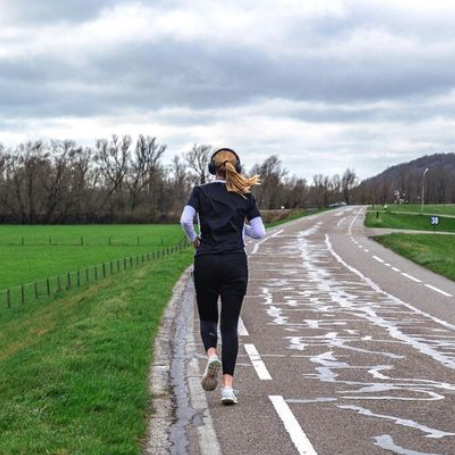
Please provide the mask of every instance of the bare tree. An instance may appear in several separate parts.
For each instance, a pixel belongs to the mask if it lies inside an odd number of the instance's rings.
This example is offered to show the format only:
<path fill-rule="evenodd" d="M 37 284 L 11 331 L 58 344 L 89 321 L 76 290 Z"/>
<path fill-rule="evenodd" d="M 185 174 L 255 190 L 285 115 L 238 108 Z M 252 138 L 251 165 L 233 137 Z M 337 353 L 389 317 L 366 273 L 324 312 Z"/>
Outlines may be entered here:
<path fill-rule="evenodd" d="M 98 164 L 100 173 L 103 179 L 103 183 L 105 187 L 105 195 L 98 209 L 98 215 L 101 215 L 114 194 L 121 194 L 125 177 L 127 175 L 130 156 L 131 136 L 125 135 L 120 139 L 114 134 L 110 142 L 104 139 L 96 141 L 96 160 Z M 113 201 L 111 204 L 111 216 L 115 205 L 119 201 Z"/>
<path fill-rule="evenodd" d="M 358 179 L 354 171 L 354 170 L 348 168 L 344 173 L 341 179 L 341 188 L 343 195 L 344 200 L 347 204 L 351 204 L 352 198 L 352 192 L 354 187 L 358 185 Z"/>
<path fill-rule="evenodd" d="M 160 163 L 160 161 L 166 149 L 166 145 L 158 145 L 156 137 L 144 136 L 140 135 L 136 143 L 134 155 L 130 165 L 130 199 L 131 213 L 133 213 L 140 204 L 147 200 L 148 213 L 157 209 L 159 204 L 160 188 L 162 188 L 162 182 L 164 171 Z"/>
<path fill-rule="evenodd" d="M 213 148 L 212 146 L 208 145 L 199 145 L 195 144 L 192 149 L 188 152 L 183 155 L 191 171 L 193 171 L 196 175 L 196 179 L 199 184 L 205 184 L 208 180 L 209 175 L 208 170 L 208 166 Z"/>
<path fill-rule="evenodd" d="M 252 174 L 259 174 L 261 181 L 261 185 L 255 188 L 255 194 L 260 207 L 268 209 L 275 209 L 279 208 L 283 205 L 284 179 L 288 172 L 283 166 L 281 161 L 277 155 L 270 155 L 262 164 L 253 166 Z"/>

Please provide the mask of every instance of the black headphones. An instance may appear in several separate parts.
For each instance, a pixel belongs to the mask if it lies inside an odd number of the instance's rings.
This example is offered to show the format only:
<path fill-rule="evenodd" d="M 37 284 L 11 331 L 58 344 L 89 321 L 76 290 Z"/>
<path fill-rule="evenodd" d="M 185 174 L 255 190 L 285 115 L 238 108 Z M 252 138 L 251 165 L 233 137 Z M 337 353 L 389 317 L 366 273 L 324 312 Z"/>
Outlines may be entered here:
<path fill-rule="evenodd" d="M 237 162 L 236 160 L 235 168 L 238 173 L 241 173 L 242 169 L 242 167 L 240 159 L 237 153 L 233 150 L 229 148 L 224 147 L 216 150 L 215 151 L 212 155 L 210 161 L 208 165 L 208 170 L 210 174 L 215 175 L 216 175 L 216 165 L 214 159 L 215 155 L 220 152 L 223 151 L 227 151 L 232 153 L 235 155 Z"/>

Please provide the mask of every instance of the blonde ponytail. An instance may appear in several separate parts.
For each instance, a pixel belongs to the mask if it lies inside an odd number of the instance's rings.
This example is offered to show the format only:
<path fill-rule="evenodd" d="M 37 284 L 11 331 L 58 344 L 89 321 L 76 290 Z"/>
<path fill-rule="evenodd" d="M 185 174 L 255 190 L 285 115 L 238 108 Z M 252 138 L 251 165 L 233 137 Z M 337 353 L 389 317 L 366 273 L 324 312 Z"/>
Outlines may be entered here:
<path fill-rule="evenodd" d="M 235 166 L 237 162 L 236 156 L 231 151 L 220 151 L 214 157 L 217 174 L 226 178 L 226 187 L 229 192 L 234 192 L 244 197 L 245 194 L 250 193 L 251 186 L 260 185 L 260 179 L 258 175 L 255 175 L 251 177 L 246 177 L 245 175 L 238 173 Z"/>

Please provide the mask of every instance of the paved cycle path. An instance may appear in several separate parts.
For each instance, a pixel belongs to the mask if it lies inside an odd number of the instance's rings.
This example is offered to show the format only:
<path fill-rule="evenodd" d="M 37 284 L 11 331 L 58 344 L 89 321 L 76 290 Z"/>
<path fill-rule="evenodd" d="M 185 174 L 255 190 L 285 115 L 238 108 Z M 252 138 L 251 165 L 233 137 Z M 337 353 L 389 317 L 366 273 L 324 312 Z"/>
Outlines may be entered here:
<path fill-rule="evenodd" d="M 199 382 L 205 363 L 195 308 L 186 320 L 189 328 L 186 343 L 186 377 L 189 408 L 185 425 L 186 441 L 176 453 L 241 455 L 266 454 L 336 454 L 359 455 L 393 453 L 409 455 L 430 454 L 455 454 L 455 312 L 455 283 L 434 274 L 387 250 L 368 238 L 363 222 L 365 207 L 348 207 L 302 219 L 274 229 L 265 239 L 248 245 L 250 280 L 239 327 L 240 343 L 234 386 L 241 391 L 238 406 L 225 407 L 219 402 L 220 392 L 202 392 Z M 193 305 L 194 295 L 189 281 L 186 296 L 186 305 Z"/>

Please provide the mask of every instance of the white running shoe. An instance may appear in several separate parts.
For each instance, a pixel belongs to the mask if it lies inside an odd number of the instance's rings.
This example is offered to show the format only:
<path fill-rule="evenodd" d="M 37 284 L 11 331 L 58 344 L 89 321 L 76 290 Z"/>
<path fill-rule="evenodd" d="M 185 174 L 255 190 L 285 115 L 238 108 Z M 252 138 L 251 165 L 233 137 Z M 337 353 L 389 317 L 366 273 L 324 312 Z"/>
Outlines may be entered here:
<path fill-rule="evenodd" d="M 239 393 L 239 391 L 231 388 L 225 387 L 223 387 L 221 395 L 221 400 L 222 404 L 227 405 L 233 405 L 238 404 L 238 401 L 237 396 Z"/>
<path fill-rule="evenodd" d="M 208 360 L 204 374 L 201 381 L 201 384 L 204 390 L 211 391 L 215 390 L 218 384 L 218 374 L 221 367 L 221 362 L 217 356 L 212 356 Z"/>

